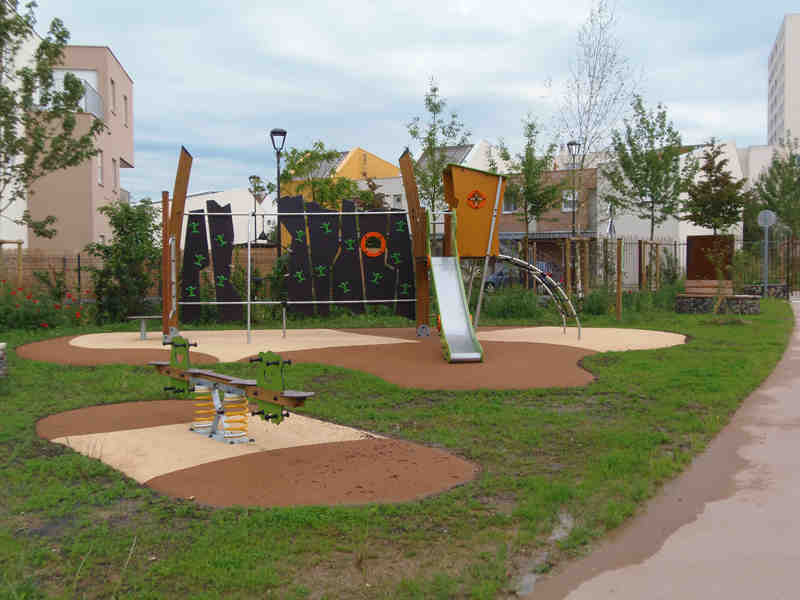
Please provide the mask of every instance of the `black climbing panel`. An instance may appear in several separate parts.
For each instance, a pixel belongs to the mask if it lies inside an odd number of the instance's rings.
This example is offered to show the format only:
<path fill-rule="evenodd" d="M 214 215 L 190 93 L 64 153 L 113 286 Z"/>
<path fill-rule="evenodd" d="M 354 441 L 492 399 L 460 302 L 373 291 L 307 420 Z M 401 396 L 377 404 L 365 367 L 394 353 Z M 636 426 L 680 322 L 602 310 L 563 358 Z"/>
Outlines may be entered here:
<path fill-rule="evenodd" d="M 214 285 L 218 302 L 242 300 L 232 284 L 231 278 L 234 238 L 232 216 L 228 215 L 208 216 L 212 260 L 214 271 Z M 242 305 L 223 305 L 218 307 L 220 321 L 227 322 L 241 320 L 243 314 Z M 213 200 L 209 200 L 206 204 L 208 213 L 231 213 L 231 207 L 229 203 L 223 207 Z"/>

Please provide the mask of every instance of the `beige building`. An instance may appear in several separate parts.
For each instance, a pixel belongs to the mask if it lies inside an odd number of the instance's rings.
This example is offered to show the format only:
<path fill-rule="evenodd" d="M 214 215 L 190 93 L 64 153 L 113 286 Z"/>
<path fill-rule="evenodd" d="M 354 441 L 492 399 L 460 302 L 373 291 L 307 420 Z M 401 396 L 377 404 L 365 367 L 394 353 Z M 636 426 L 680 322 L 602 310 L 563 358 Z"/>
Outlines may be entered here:
<path fill-rule="evenodd" d="M 111 231 L 107 220 L 97 209 L 118 200 L 127 201 L 127 192 L 120 187 L 120 170 L 134 167 L 133 81 L 109 48 L 102 46 L 67 46 L 63 66 L 55 72 L 56 80 L 63 79 L 65 73 L 71 72 L 83 82 L 85 93 L 81 106 L 84 113 L 78 115 L 79 129 L 85 133 L 95 117 L 102 118 L 107 128 L 95 142 L 100 154 L 80 165 L 51 173 L 37 181 L 29 192 L 28 206 L 34 219 L 42 219 L 49 215 L 56 216 L 57 235 L 53 239 L 38 238 L 29 234 L 28 247 L 49 252 L 76 252 L 82 250 L 88 243 L 110 238 Z"/>
<path fill-rule="evenodd" d="M 767 141 L 768 145 L 776 145 L 789 129 L 792 133 L 792 137 L 800 136 L 800 69 L 800 19 L 800 14 L 786 14 L 784 18 L 769 57 L 768 68 L 768 102 Z"/>

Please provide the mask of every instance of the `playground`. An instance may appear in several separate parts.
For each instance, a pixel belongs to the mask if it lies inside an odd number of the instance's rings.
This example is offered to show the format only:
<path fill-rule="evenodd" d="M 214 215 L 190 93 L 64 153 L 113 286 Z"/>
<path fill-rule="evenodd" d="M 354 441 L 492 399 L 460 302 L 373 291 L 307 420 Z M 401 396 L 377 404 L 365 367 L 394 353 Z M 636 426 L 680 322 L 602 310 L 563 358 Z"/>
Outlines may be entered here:
<path fill-rule="evenodd" d="M 250 326 L 251 294 L 235 299 L 223 271 L 216 302 L 247 328 L 204 330 L 181 321 L 201 302 L 192 297 L 192 272 L 178 278 L 178 257 L 195 230 L 227 227 L 216 214 L 194 215 L 198 227 L 181 227 L 182 209 L 165 218 L 164 273 L 170 273 L 158 333 L 98 330 L 63 337 L 11 336 L 13 385 L 2 455 L 9 518 L 17 533 L 5 542 L 8 556 L 35 556 L 34 562 L 10 564 L 6 581 L 19 590 L 46 565 L 51 587 L 96 596 L 113 594 L 187 596 L 206 590 L 237 595 L 284 598 L 333 597 L 500 597 L 517 589 L 517 580 L 557 568 L 629 517 L 720 430 L 741 400 L 776 364 L 791 326 L 785 305 L 765 300 L 763 313 L 732 328 L 696 315 L 651 312 L 619 324 L 598 317 L 582 324 L 568 296 L 547 274 L 522 264 L 550 299 L 554 327 L 480 323 L 482 282 L 461 280 L 459 257 L 503 259 L 493 247 L 492 209 L 502 200 L 503 181 L 488 173 L 450 173 L 450 198 L 469 197 L 442 216 L 439 256 L 432 255 L 425 214 L 350 216 L 344 212 L 285 214 L 286 247 L 293 247 L 288 301 L 282 303 L 290 325 L 263 331 Z M 358 309 L 369 302 L 384 303 L 417 325 L 400 328 L 301 329 L 293 321 L 294 310 L 322 314 L 331 303 Z M 224 268 L 228 245 L 191 250 Z M 473 225 L 484 239 L 471 250 L 459 236 Z M 338 244 L 317 245 L 315 227 L 325 236 L 338 229 Z M 478 309 L 473 314 L 465 300 L 478 285 Z"/>

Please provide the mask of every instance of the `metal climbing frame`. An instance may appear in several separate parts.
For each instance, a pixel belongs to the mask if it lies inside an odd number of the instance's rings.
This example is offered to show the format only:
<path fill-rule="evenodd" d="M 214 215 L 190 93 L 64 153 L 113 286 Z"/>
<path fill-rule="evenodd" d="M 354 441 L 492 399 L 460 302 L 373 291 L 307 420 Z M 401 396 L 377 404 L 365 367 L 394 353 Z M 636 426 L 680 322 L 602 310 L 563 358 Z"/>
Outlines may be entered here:
<path fill-rule="evenodd" d="M 560 285 L 547 274 L 532 264 L 517 258 L 501 254 L 497 256 L 497 260 L 502 260 L 507 262 L 530 273 L 546 290 L 553 300 L 560 313 L 562 320 L 562 328 L 565 335 L 566 333 L 566 320 L 569 315 L 567 308 L 571 312 L 571 316 L 575 319 L 578 330 L 578 339 L 581 339 L 581 325 L 576 311 L 568 296 Z"/>

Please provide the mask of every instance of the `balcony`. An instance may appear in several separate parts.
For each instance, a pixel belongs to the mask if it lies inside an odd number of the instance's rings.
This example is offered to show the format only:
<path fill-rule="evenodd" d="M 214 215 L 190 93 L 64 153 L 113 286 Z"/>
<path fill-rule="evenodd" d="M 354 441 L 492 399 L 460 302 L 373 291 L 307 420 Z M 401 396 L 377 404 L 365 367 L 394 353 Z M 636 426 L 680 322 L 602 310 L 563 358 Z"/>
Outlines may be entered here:
<path fill-rule="evenodd" d="M 104 117 L 104 113 L 103 100 L 99 93 L 95 90 L 93 86 L 84 79 L 78 78 L 84 88 L 84 94 L 79 103 L 79 107 L 85 112 L 93 114 L 96 118 L 103 119 Z"/>

